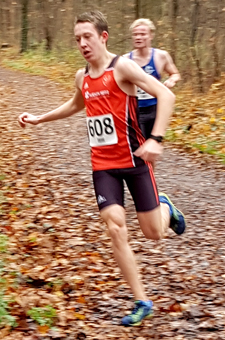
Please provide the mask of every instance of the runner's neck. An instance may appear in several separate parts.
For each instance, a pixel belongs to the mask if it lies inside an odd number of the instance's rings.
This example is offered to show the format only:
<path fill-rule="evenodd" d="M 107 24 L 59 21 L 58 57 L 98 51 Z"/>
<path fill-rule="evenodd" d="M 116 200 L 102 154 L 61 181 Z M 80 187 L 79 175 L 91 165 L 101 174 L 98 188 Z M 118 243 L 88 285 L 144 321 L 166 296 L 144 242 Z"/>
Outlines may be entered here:
<path fill-rule="evenodd" d="M 146 58 L 150 59 L 152 55 L 152 48 L 146 47 L 148 48 L 144 47 L 146 48 L 136 49 L 135 52 L 135 56 L 136 56 L 140 58 Z"/>
<path fill-rule="evenodd" d="M 116 55 L 113 54 L 107 51 L 107 53 L 106 54 L 101 56 L 96 62 L 93 62 L 89 64 L 89 74 L 91 77 L 92 78 L 97 78 L 101 76 L 103 74 L 110 64 L 112 60 Z"/>
<path fill-rule="evenodd" d="M 134 60 L 136 61 L 138 65 L 142 67 L 146 65 L 151 60 L 152 54 L 152 48 L 147 47 L 149 48 L 138 49 L 134 50 L 133 55 Z"/>

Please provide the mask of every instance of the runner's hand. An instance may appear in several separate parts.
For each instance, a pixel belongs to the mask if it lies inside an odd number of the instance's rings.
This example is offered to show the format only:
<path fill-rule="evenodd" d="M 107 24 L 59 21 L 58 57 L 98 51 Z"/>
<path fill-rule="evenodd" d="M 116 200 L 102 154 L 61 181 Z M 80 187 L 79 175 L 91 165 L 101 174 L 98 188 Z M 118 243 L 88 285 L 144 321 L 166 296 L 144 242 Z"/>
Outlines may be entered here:
<path fill-rule="evenodd" d="M 163 150 L 163 146 L 159 143 L 156 141 L 152 139 L 147 139 L 144 144 L 139 147 L 134 153 L 134 155 L 141 158 L 145 161 L 151 162 L 153 165 L 159 157 L 161 155 Z"/>
<path fill-rule="evenodd" d="M 172 79 L 168 78 L 164 83 L 165 86 L 170 89 L 171 88 L 173 88 L 176 84 L 176 82 Z"/>
<path fill-rule="evenodd" d="M 38 124 L 38 120 L 37 116 L 35 116 L 31 114 L 25 112 L 19 116 L 18 121 L 21 127 L 25 129 L 26 123 L 29 123 L 33 125 L 37 125 Z"/>

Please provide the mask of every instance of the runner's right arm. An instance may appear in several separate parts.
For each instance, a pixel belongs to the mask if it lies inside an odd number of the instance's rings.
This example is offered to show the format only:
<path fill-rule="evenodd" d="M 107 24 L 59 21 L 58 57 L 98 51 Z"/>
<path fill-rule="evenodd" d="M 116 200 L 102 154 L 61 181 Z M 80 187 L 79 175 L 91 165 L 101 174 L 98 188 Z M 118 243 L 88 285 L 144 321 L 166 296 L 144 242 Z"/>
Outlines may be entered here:
<path fill-rule="evenodd" d="M 29 123 L 33 125 L 36 125 L 45 122 L 53 121 L 56 120 L 66 118 L 80 111 L 85 108 L 83 97 L 81 92 L 81 88 L 83 76 L 83 70 L 81 70 L 77 72 L 76 76 L 75 81 L 77 88 L 77 89 L 73 97 L 68 101 L 57 108 L 45 114 L 38 116 L 33 115 L 25 112 L 19 116 L 18 120 L 21 127 L 25 128 L 26 124 Z"/>

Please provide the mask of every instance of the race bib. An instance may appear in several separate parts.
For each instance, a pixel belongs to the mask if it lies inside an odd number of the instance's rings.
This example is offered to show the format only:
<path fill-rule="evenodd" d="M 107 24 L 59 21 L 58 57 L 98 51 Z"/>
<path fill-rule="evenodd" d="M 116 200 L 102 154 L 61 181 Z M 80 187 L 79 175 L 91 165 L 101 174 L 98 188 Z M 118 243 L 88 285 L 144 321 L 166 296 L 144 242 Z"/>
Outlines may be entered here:
<path fill-rule="evenodd" d="M 87 117 L 87 125 L 89 138 L 89 142 L 91 147 L 99 146 L 103 146 L 116 144 L 118 143 L 118 139 L 112 114 L 108 114 L 91 117 Z"/>
<path fill-rule="evenodd" d="M 138 88 L 137 91 L 138 100 L 142 100 L 151 99 L 156 98 L 151 95 L 147 93 L 143 90 L 140 88 Z"/>

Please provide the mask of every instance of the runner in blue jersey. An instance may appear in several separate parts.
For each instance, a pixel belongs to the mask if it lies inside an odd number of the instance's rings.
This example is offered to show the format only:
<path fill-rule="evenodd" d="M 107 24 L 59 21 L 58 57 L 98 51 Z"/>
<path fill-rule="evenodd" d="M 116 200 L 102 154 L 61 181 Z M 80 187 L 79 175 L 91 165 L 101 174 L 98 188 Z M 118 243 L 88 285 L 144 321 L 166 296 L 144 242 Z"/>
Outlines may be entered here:
<path fill-rule="evenodd" d="M 168 73 L 169 77 L 164 83 L 168 88 L 172 88 L 180 78 L 180 74 L 168 52 L 163 50 L 151 48 L 151 43 L 154 36 L 155 27 L 151 20 L 142 18 L 134 21 L 130 27 L 132 33 L 132 37 L 134 49 L 132 52 L 126 54 L 125 57 L 132 59 L 147 73 L 153 76 L 160 81 L 162 72 Z M 146 139 L 150 138 L 152 129 L 156 118 L 157 106 L 157 99 L 147 93 L 143 89 L 138 89 L 139 118 L 139 123 L 143 134 Z"/>

